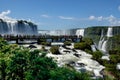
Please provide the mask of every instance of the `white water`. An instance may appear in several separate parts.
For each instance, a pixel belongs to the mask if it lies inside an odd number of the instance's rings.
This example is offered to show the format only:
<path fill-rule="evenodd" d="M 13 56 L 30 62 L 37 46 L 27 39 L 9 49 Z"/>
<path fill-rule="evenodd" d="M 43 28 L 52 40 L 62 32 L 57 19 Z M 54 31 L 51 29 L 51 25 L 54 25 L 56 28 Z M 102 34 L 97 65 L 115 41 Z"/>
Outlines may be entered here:
<path fill-rule="evenodd" d="M 111 38 L 113 36 L 112 32 L 112 30 L 113 32 L 112 27 L 108 27 L 107 33 L 106 37 L 107 35 L 107 39 L 105 41 L 105 38 L 103 34 L 103 30 L 102 29 L 101 36 L 101 37 L 98 44 L 98 49 L 104 52 L 107 52 L 106 48 L 107 50 L 107 42 L 110 36 Z"/>
<path fill-rule="evenodd" d="M 48 53 L 47 56 L 49 57 L 53 57 L 53 59 L 57 61 L 58 65 L 59 66 L 61 66 L 59 67 L 66 65 L 64 64 L 69 64 L 70 62 L 74 62 L 76 63 L 72 66 L 78 71 L 79 71 L 83 69 L 87 70 L 88 71 L 92 72 L 96 75 L 94 76 L 98 76 L 102 77 L 102 75 L 100 73 L 101 70 L 105 68 L 105 67 L 101 65 L 96 61 L 91 59 L 92 57 L 92 55 L 88 54 L 85 52 L 80 50 L 76 50 L 76 52 L 72 51 L 73 50 L 66 49 L 62 47 L 61 49 L 60 47 L 60 51 L 62 55 L 55 55 L 51 53 Z M 70 53 L 64 53 L 64 50 L 70 51 Z M 74 56 L 74 54 L 77 54 L 81 56 L 78 57 Z M 82 63 L 86 65 L 82 66 L 79 66 L 81 65 L 78 65 Z"/>
<path fill-rule="evenodd" d="M 103 30 L 102 30 L 100 39 L 98 45 L 98 49 L 101 50 L 103 42 L 104 42 L 103 34 Z"/>
<path fill-rule="evenodd" d="M 96 50 L 96 49 L 95 45 L 91 45 L 91 48 L 94 53 Z"/>
<path fill-rule="evenodd" d="M 112 34 L 113 28 L 111 27 L 109 27 L 107 33 L 107 37 L 112 37 L 113 36 L 113 32 Z"/>
<path fill-rule="evenodd" d="M 76 31 L 76 35 L 79 37 L 80 36 L 84 37 L 84 29 L 79 29 L 77 30 Z"/>
<path fill-rule="evenodd" d="M 44 34 L 57 36 L 64 35 L 71 35 L 70 32 L 70 30 L 52 30 L 48 31 L 45 32 L 44 30 L 42 33 L 42 30 L 40 34 L 43 34 L 44 36 Z"/>
<path fill-rule="evenodd" d="M 10 34 L 16 34 L 15 26 L 16 27 L 17 26 L 17 22 L 7 22 L 8 29 Z"/>
<path fill-rule="evenodd" d="M 12 21 L 7 20 L 9 21 L 2 19 L 0 21 L 0 34 L 11 34 L 15 35 L 20 34 L 29 34 L 27 35 L 32 34 L 37 34 L 37 26 L 33 24 L 26 21 L 18 21 L 17 20 L 15 21 L 16 20 Z"/>
<path fill-rule="evenodd" d="M 105 40 L 102 45 L 101 50 L 104 52 L 106 52 L 107 42 L 109 40 Z"/>

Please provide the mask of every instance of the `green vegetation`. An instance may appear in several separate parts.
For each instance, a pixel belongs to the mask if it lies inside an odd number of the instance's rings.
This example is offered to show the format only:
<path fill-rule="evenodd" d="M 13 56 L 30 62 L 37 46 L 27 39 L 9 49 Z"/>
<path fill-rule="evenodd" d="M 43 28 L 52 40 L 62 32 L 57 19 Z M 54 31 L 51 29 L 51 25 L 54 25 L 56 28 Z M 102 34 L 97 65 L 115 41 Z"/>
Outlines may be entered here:
<path fill-rule="evenodd" d="M 75 49 L 79 49 L 83 50 L 88 49 L 91 47 L 84 42 L 79 42 L 81 43 L 75 43 L 74 46 Z"/>
<path fill-rule="evenodd" d="M 59 68 L 55 62 L 54 62 L 52 58 L 50 58 L 46 57 L 46 53 L 42 51 L 38 50 L 31 51 L 28 49 L 23 47 L 17 46 L 19 45 L 13 44 L 11 45 L 7 44 L 7 42 L 2 39 L 0 39 L 0 70 L 0 80 L 90 80 L 89 75 L 88 75 L 85 73 L 80 73 L 68 68 L 62 67 L 63 68 Z"/>
<path fill-rule="evenodd" d="M 118 50 L 120 51 L 120 35 L 116 35 L 112 37 L 111 37 L 108 42 L 108 44 L 111 45 L 107 47 L 111 50 L 115 50 L 113 51 Z"/>
<path fill-rule="evenodd" d="M 100 63 L 106 67 L 105 70 L 107 73 L 106 75 L 109 75 L 107 74 L 112 75 L 110 76 L 114 78 L 111 78 L 116 80 L 120 79 L 120 74 L 119 70 L 116 69 L 117 64 L 120 63 L 120 35 L 116 35 L 114 36 L 110 38 L 109 37 L 108 46 L 109 44 L 108 48 L 111 50 L 109 50 L 110 58 L 109 56 L 110 60 L 111 61 L 103 60 L 99 60 Z"/>
<path fill-rule="evenodd" d="M 85 37 L 85 39 L 84 37 L 82 41 L 86 43 L 88 45 L 92 45 L 93 44 L 93 40 L 91 38 Z"/>
<path fill-rule="evenodd" d="M 40 44 L 46 46 L 50 46 L 51 45 L 50 42 L 47 42 L 46 39 L 38 39 L 38 44 Z"/>
<path fill-rule="evenodd" d="M 120 62 L 120 55 L 118 54 L 114 54 L 110 55 L 111 64 L 112 63 L 116 64 Z"/>
<path fill-rule="evenodd" d="M 85 32 L 87 36 L 88 34 L 88 36 L 91 35 L 101 35 L 101 32 L 103 29 L 105 33 L 104 34 L 108 33 L 107 32 L 108 26 L 93 26 L 95 27 L 90 27 L 86 28 Z"/>
<path fill-rule="evenodd" d="M 103 35 L 106 35 L 107 33 L 108 26 L 96 26 L 92 27 L 89 27 L 85 29 L 85 37 L 91 38 L 93 41 L 93 42 L 98 43 L 99 40 L 101 36 L 101 32 L 103 31 Z"/>
<path fill-rule="evenodd" d="M 86 73 L 79 73 L 71 69 L 65 67 L 59 68 L 55 62 L 54 62 L 52 58 L 50 58 L 46 57 L 46 55 L 44 47 L 43 46 L 42 50 L 38 50 L 30 51 L 29 49 L 21 47 L 15 44 L 9 45 L 11 44 L 7 44 L 7 43 L 4 39 L 0 39 L 0 80 L 37 80 L 90 80 L 89 75 L 86 75 Z M 82 41 L 82 42 L 75 43 L 74 47 L 77 49 L 81 49 L 93 55 L 93 59 L 97 60 L 98 62 L 106 67 L 104 71 L 106 72 L 105 74 L 106 76 L 104 80 L 107 80 L 120 79 L 120 72 L 116 68 L 117 63 L 120 63 L 120 35 L 116 35 L 112 37 L 109 42 L 113 42 L 111 43 L 107 43 L 112 45 L 111 50 L 109 50 L 110 57 L 110 61 L 104 60 L 101 59 L 102 55 L 102 54 L 100 51 L 92 52 L 90 46 L 92 44 L 93 44 L 92 40 L 89 38 L 84 38 Z M 52 46 L 50 50 L 53 54 L 60 54 L 57 46 Z M 67 45 L 70 42 L 66 42 Z"/>
<path fill-rule="evenodd" d="M 115 77 L 116 80 L 120 79 L 120 74 L 119 70 L 116 69 L 117 62 L 118 63 L 120 63 L 120 27 L 118 26 L 114 26 L 113 29 L 113 34 L 114 36 L 110 38 L 109 39 L 107 43 L 108 44 L 107 49 L 110 55 L 110 61 L 105 60 L 97 59 L 97 57 L 95 57 L 95 55 L 97 56 L 99 54 L 96 54 L 93 55 L 94 57 L 93 58 L 97 60 L 98 62 L 99 60 L 99 64 L 100 63 L 106 67 L 105 70 L 107 73 L 106 75 L 108 75 L 108 74 L 114 77 Z M 96 27 L 91 27 L 86 29 L 85 32 L 85 37 L 89 37 L 90 38 L 96 43 L 98 43 L 99 40 L 101 35 L 101 31 L 103 31 L 103 35 L 106 35 L 107 33 L 108 26 L 103 27 L 105 26 L 100 27 L 98 26 Z M 91 54 L 93 54 L 89 49 L 85 49 L 85 51 Z"/>
<path fill-rule="evenodd" d="M 85 37 L 91 38 L 93 41 L 93 42 L 98 43 L 100 39 L 101 35 L 101 32 L 103 32 L 104 38 L 106 36 L 107 32 L 109 26 L 96 26 L 92 27 L 89 27 L 85 29 Z M 119 36 L 120 38 L 120 26 L 113 26 L 113 35 L 116 35 L 111 38 L 110 37 L 108 42 L 109 46 L 107 46 L 107 50 L 113 49 L 115 46 L 118 47 L 120 47 L 120 45 L 116 44 L 114 44 L 114 43 L 118 42 L 117 43 L 120 41 Z M 113 43 L 113 44 L 112 44 L 112 43 Z"/>
<path fill-rule="evenodd" d="M 102 54 L 102 52 L 98 50 L 94 52 L 91 50 L 90 45 L 92 45 L 93 44 L 93 41 L 90 38 L 84 38 L 83 41 L 79 43 L 75 43 L 74 48 L 76 48 L 76 49 L 81 49 L 81 50 L 84 50 L 86 52 L 92 55 L 93 57 L 92 57 L 94 60 L 98 61 L 100 64 L 104 65 L 106 67 L 104 71 L 108 72 L 108 73 L 105 73 L 105 77 L 104 80 L 113 80 L 114 79 L 114 77 L 111 77 L 111 74 L 109 72 L 112 72 L 113 73 L 115 72 L 115 69 L 116 69 L 116 65 L 113 65 L 112 61 L 111 63 L 109 61 L 106 60 L 103 60 L 101 58 L 103 54 Z M 111 57 L 114 58 L 114 61 L 116 57 Z M 98 79 L 98 80 L 102 80 L 102 79 Z M 113 61 L 113 60 L 112 60 Z M 117 60 L 118 61 L 118 60 Z M 118 72 L 117 72 L 118 73 Z"/>
<path fill-rule="evenodd" d="M 96 51 L 92 53 L 93 57 L 93 59 L 98 60 L 100 60 L 103 54 L 101 53 L 103 52 L 97 51 Z"/>
<path fill-rule="evenodd" d="M 50 78 L 49 74 L 50 70 L 56 69 L 57 68 L 57 64 L 52 60 L 52 58 L 45 57 L 46 55 L 46 53 L 41 53 L 43 54 L 39 55 L 39 51 L 34 51 L 30 53 L 33 55 L 31 55 L 29 59 L 30 59 L 30 64 L 28 65 L 28 69 L 26 73 L 26 79 L 29 80 L 48 80 Z"/>
<path fill-rule="evenodd" d="M 89 38 L 84 38 L 82 41 L 82 42 L 75 43 L 74 46 L 75 49 L 80 49 L 85 51 L 86 49 L 91 50 L 91 46 L 89 45 L 93 44 L 93 41 Z"/>
<path fill-rule="evenodd" d="M 48 46 L 52 45 L 49 43 L 51 42 L 41 42 L 41 45 Z"/>
<path fill-rule="evenodd" d="M 91 80 L 89 77 L 89 75 L 85 73 L 80 73 L 73 70 L 71 70 L 67 68 L 57 68 L 57 69 L 50 71 L 50 76 L 51 80 Z"/>
<path fill-rule="evenodd" d="M 88 47 L 91 43 L 90 41 L 85 39 L 85 41 L 83 38 L 83 42 L 79 43 L 75 43 L 74 47 L 77 49 L 81 49 L 87 52 L 88 53 L 92 54 L 93 55 L 93 59 L 97 60 L 98 62 L 106 67 L 105 70 L 106 73 L 104 74 L 107 76 L 105 80 L 115 80 L 113 79 L 117 80 L 120 79 L 120 74 L 119 70 L 116 69 L 117 62 L 118 63 L 120 63 L 120 28 L 119 26 L 115 26 L 114 28 L 113 26 L 113 34 L 114 36 L 110 38 L 109 39 L 107 43 L 108 44 L 107 48 L 108 52 L 110 55 L 110 61 L 104 60 L 101 59 L 102 55 L 102 53 L 100 51 L 92 52 L 90 48 Z M 98 43 L 98 40 L 99 42 L 101 36 L 101 32 L 103 31 L 103 35 L 106 35 L 107 34 L 108 26 L 98 26 L 96 27 L 90 27 L 85 29 L 85 37 L 90 38 L 94 41 L 92 42 Z M 106 40 L 107 37 L 104 36 Z M 110 79 L 107 79 L 108 78 Z"/>
<path fill-rule="evenodd" d="M 70 46 L 71 45 L 71 41 L 66 41 L 65 40 L 64 45 Z"/>
<path fill-rule="evenodd" d="M 119 70 L 116 69 L 117 62 L 118 63 L 120 63 L 120 35 L 117 35 L 113 36 L 111 39 L 110 37 L 108 44 L 111 45 L 107 47 L 111 50 L 109 50 L 110 57 L 110 61 L 105 65 L 107 70 L 113 74 L 116 79 L 120 79 L 120 75 Z M 116 29 L 117 29 L 117 28 L 116 27 Z"/>
<path fill-rule="evenodd" d="M 59 47 L 57 46 L 52 46 L 50 49 L 50 51 L 54 54 L 60 54 L 59 49 Z"/>
<path fill-rule="evenodd" d="M 38 39 L 37 43 L 38 41 L 38 44 L 42 44 L 40 43 L 45 42 L 47 41 L 44 39 Z"/>
<path fill-rule="evenodd" d="M 92 55 L 93 57 L 93 59 L 98 60 L 100 60 L 102 56 L 102 52 L 98 51 L 98 50 L 94 52 L 92 52 L 91 47 L 91 46 L 93 43 L 92 39 L 88 38 L 85 38 L 81 41 L 83 42 L 75 43 L 74 46 L 75 49 L 79 49 L 83 50 L 88 53 Z"/>

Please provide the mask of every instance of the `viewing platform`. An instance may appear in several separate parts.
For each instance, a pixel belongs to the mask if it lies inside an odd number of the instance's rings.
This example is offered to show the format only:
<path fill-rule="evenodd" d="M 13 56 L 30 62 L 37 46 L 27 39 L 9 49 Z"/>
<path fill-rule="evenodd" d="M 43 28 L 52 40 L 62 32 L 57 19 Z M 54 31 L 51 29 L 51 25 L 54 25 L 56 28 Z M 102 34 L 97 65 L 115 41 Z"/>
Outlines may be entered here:
<path fill-rule="evenodd" d="M 58 36 L 44 35 L 15 35 L 17 36 L 11 35 L 6 35 L 2 36 L 0 35 L 1 38 L 3 38 L 8 41 L 16 41 L 16 42 L 18 45 L 20 41 L 22 41 L 26 40 L 27 42 L 27 40 L 31 41 L 35 40 L 34 41 L 36 40 L 37 43 L 41 42 L 41 40 L 43 40 L 47 42 L 63 42 L 67 40 L 69 40 L 73 42 L 80 41 L 82 40 L 82 36 L 79 36 L 79 37 L 75 35 L 62 35 Z"/>

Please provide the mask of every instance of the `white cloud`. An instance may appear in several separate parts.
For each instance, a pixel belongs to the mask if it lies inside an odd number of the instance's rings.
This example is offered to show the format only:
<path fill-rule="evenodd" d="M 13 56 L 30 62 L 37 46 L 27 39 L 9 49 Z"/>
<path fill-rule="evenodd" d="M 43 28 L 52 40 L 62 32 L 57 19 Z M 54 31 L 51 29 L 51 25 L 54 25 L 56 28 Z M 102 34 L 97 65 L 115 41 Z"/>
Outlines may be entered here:
<path fill-rule="evenodd" d="M 16 19 L 14 19 L 8 16 L 11 12 L 10 10 L 6 10 L 8 11 L 4 11 L 0 13 L 0 18 L 4 20 L 4 21 L 11 22 L 16 22 Z"/>
<path fill-rule="evenodd" d="M 90 15 L 89 20 L 95 20 L 95 16 L 91 16 Z"/>
<path fill-rule="evenodd" d="M 41 17 L 46 18 L 50 18 L 51 16 L 44 14 L 42 15 L 41 16 Z"/>
<path fill-rule="evenodd" d="M 0 13 L 0 16 L 5 16 L 11 13 L 11 11 L 9 10 L 5 11 L 4 11 Z"/>
<path fill-rule="evenodd" d="M 75 19 L 72 17 L 70 17 L 58 16 L 60 19 L 71 20 Z"/>
<path fill-rule="evenodd" d="M 117 19 L 112 15 L 110 15 L 110 16 L 106 18 L 109 22 L 111 22 Z"/>
<path fill-rule="evenodd" d="M 12 12 L 10 10 L 4 11 L 0 13 L 0 18 L 4 19 L 2 18 L 8 19 L 11 17 L 6 16 Z"/>
<path fill-rule="evenodd" d="M 101 16 L 97 18 L 98 21 L 102 21 L 103 20 L 103 16 Z"/>
<path fill-rule="evenodd" d="M 94 16 L 89 16 L 89 20 L 93 20 L 102 21 L 103 20 L 103 16 L 96 17 Z"/>
<path fill-rule="evenodd" d="M 109 15 L 111 16 L 107 17 L 108 23 L 109 21 L 111 25 L 120 25 L 120 19 L 113 16 L 114 15 Z"/>
<path fill-rule="evenodd" d="M 110 25 L 115 25 L 113 26 L 118 25 L 120 26 L 120 18 L 116 18 L 115 16 L 111 15 L 107 17 L 100 16 L 96 17 L 95 16 L 91 16 L 87 19 L 91 20 L 100 21 L 104 21 L 109 22 Z"/>
<path fill-rule="evenodd" d="M 119 4 L 118 9 L 120 12 L 120 6 Z"/>

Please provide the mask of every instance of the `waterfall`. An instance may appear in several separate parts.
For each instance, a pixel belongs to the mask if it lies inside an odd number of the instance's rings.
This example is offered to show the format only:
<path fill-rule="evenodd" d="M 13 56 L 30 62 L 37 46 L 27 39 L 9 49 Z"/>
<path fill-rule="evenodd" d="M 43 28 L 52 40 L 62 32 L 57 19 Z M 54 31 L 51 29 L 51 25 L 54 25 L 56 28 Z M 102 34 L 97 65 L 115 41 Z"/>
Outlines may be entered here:
<path fill-rule="evenodd" d="M 101 50 L 103 42 L 104 42 L 103 34 L 103 30 L 101 31 L 101 35 L 98 45 L 98 49 Z"/>
<path fill-rule="evenodd" d="M 112 37 L 113 36 L 112 31 L 113 31 L 112 27 L 109 27 L 107 33 L 107 37 Z"/>
<path fill-rule="evenodd" d="M 107 52 L 106 48 L 107 50 L 107 44 L 109 37 L 112 37 L 113 36 L 112 31 L 112 27 L 108 27 L 107 33 L 106 37 L 107 35 L 107 39 L 105 39 L 105 37 L 103 35 L 103 30 L 102 30 L 100 39 L 98 45 L 98 49 L 104 52 Z"/>
<path fill-rule="evenodd" d="M 37 34 L 37 26 L 30 22 L 24 21 L 22 20 L 18 21 L 16 20 L 12 21 L 8 20 L 0 19 L 0 34 L 4 35 L 5 34 L 11 34 L 15 35 L 19 34 L 32 35 Z"/>
<path fill-rule="evenodd" d="M 15 28 L 17 23 L 18 22 L 7 22 L 8 30 L 9 30 L 8 33 L 11 34 L 16 34 Z"/>
<path fill-rule="evenodd" d="M 80 36 L 84 37 L 84 29 L 79 29 L 77 30 L 76 31 L 76 35 L 79 37 Z"/>
<path fill-rule="evenodd" d="M 96 46 L 95 45 L 91 45 L 91 48 L 94 53 L 96 50 Z"/>
<path fill-rule="evenodd" d="M 102 45 L 101 50 L 101 51 L 106 52 L 107 42 L 109 40 L 105 40 Z"/>

